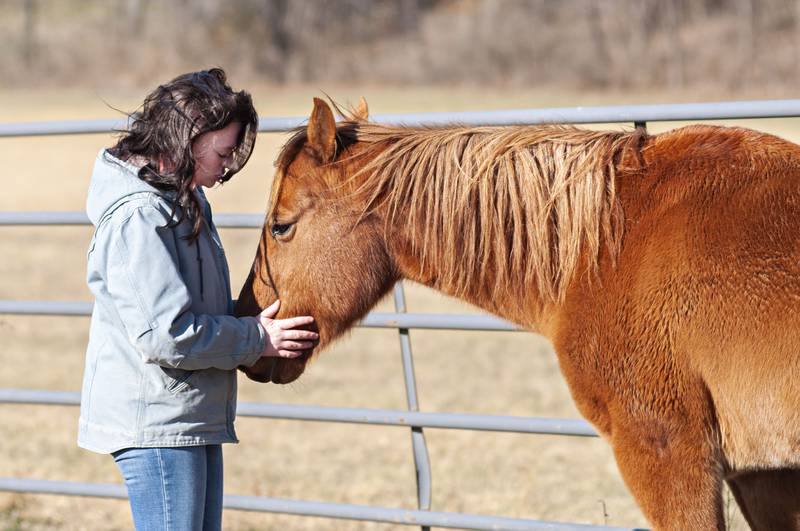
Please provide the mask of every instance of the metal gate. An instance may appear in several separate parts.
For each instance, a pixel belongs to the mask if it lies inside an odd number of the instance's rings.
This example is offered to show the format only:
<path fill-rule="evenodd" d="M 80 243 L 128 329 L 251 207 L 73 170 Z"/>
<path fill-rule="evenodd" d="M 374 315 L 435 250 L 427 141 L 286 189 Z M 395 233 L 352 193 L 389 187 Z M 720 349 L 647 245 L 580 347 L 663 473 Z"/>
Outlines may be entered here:
<path fill-rule="evenodd" d="M 395 313 L 370 313 L 358 326 L 398 329 L 407 400 L 407 410 L 360 409 L 261 403 L 239 403 L 237 415 L 267 418 L 404 426 L 410 429 L 418 489 L 418 509 L 402 509 L 263 497 L 225 495 L 224 507 L 235 509 L 382 522 L 408 525 L 479 529 L 548 529 L 577 530 L 617 528 L 468 514 L 431 511 L 431 490 L 430 467 L 423 428 L 442 428 L 583 436 L 596 436 L 595 431 L 584 420 L 420 412 L 418 404 L 409 329 L 491 330 L 514 331 L 519 328 L 498 318 L 482 316 L 407 313 L 402 283 L 394 287 Z M 370 118 L 379 123 L 412 125 L 438 125 L 452 123 L 475 125 L 496 125 L 562 123 L 632 123 L 642 128 L 649 121 L 710 120 L 791 117 L 800 116 L 800 99 L 743 102 L 513 110 L 508 111 L 379 115 Z M 0 491 L 59 494 L 111 498 L 127 498 L 123 485 L 38 480 L 25 478 L 0 478 Z M 126 127 L 126 122 L 117 120 L 89 120 L 8 124 L 0 124 L 0 137 L 101 133 Z M 0 300 L 0 314 L 89 316 L 92 304 L 81 302 L 18 301 Z M 74 212 L 0 212 L 0 225 L 88 225 L 86 215 Z M 0 403 L 67 405 L 79 406 L 80 396 L 77 392 L 12 389 L 0 389 Z M 218 226 L 233 228 L 259 228 L 263 220 L 262 215 L 218 214 L 215 218 Z M 281 132 L 303 124 L 306 118 L 270 118 L 261 120 L 259 130 L 263 132 Z"/>

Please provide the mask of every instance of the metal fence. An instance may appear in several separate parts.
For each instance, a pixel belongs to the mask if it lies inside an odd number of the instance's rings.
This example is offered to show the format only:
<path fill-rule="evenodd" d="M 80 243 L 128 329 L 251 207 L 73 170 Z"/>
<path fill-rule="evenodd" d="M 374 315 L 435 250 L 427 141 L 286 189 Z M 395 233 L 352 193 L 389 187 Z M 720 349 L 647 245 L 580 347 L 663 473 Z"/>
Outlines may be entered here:
<path fill-rule="evenodd" d="M 519 330 L 516 326 L 497 318 L 484 316 L 407 313 L 402 283 L 394 288 L 395 313 L 370 313 L 358 326 L 398 329 L 407 398 L 407 410 L 388 410 L 257 403 L 239 403 L 239 416 L 401 426 L 410 428 L 418 488 L 418 509 L 403 509 L 261 497 L 226 495 L 224 503 L 226 508 L 412 525 L 479 529 L 547 529 L 576 530 L 617 528 L 468 514 L 431 511 L 430 467 L 423 428 L 441 428 L 584 436 L 596 436 L 595 431 L 583 420 L 419 412 L 409 330 L 415 328 L 463 330 Z M 712 120 L 789 117 L 800 117 L 800 99 L 763 101 L 513 110 L 485 112 L 435 113 L 372 116 L 372 120 L 380 123 L 412 125 L 434 125 L 450 123 L 495 125 L 558 123 L 607 123 L 630 122 L 643 127 L 649 121 Z M 0 478 L 0 491 L 43 493 L 112 498 L 126 498 L 123 485 L 38 480 L 19 478 Z M 0 137 L 102 133 L 125 127 L 126 122 L 115 120 L 90 120 L 7 124 L 0 124 Z M 0 300 L 0 314 L 85 316 L 91 314 L 91 302 L 21 301 Z M 84 214 L 73 212 L 0 212 L 0 225 L 85 225 L 89 222 Z M 0 403 L 64 405 L 79 405 L 79 393 L 71 392 L 13 389 L 0 389 Z M 220 214 L 214 217 L 218 226 L 232 228 L 259 228 L 263 220 L 262 215 Z M 259 130 L 263 132 L 278 132 L 302 125 L 306 118 L 269 118 L 261 120 Z"/>

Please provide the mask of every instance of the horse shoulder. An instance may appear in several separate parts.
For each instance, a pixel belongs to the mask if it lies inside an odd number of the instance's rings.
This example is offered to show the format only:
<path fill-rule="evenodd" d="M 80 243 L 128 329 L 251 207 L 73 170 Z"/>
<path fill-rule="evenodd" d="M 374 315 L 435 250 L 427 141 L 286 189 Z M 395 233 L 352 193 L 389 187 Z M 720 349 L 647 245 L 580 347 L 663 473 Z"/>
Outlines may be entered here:
<path fill-rule="evenodd" d="M 627 221 L 619 264 L 601 263 L 601 283 L 577 283 L 554 335 L 562 367 L 581 411 L 603 431 L 613 431 L 613 407 L 649 412 L 668 421 L 671 412 L 693 412 L 708 420 L 731 467 L 775 466 L 790 463 L 797 465 L 800 441 L 800 247 L 795 243 L 800 232 L 800 206 L 795 198 L 800 175 L 800 148 L 777 137 L 735 128 L 695 127 L 651 139 L 645 149 L 647 168 L 644 173 L 622 177 L 619 187 Z"/>

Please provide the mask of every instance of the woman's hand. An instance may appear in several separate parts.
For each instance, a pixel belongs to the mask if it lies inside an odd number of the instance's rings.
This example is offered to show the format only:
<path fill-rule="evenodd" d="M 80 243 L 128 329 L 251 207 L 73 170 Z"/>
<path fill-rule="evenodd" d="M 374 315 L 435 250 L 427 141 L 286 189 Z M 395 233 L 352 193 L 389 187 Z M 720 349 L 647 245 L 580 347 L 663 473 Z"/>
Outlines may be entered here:
<path fill-rule="evenodd" d="M 310 316 L 302 316 L 284 319 L 272 319 L 277 313 L 280 306 L 280 300 L 276 300 L 273 304 L 262 311 L 256 318 L 264 330 L 266 337 L 264 350 L 260 356 L 265 357 L 272 357 L 295 358 L 303 354 L 303 351 L 314 347 L 319 337 L 317 333 L 305 330 L 299 330 L 295 328 L 313 323 L 314 319 Z"/>

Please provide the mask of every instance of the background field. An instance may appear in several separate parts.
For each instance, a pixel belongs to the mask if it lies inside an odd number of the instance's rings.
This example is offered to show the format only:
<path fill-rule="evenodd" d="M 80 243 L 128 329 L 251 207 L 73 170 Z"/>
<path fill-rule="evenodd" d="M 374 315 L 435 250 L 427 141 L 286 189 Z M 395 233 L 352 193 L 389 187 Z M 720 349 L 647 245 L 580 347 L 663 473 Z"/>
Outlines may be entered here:
<path fill-rule="evenodd" d="M 597 439 L 489 433 L 426 429 L 433 473 L 433 509 L 625 526 L 647 526 L 622 483 L 607 444 Z M 411 508 L 417 504 L 410 440 L 407 429 L 243 418 L 236 421 L 241 444 L 225 446 L 226 493 L 269 496 Z M 421 410 L 578 418 L 550 346 L 542 337 L 526 333 L 411 331 Z M 241 378 L 240 400 L 355 407 L 405 408 L 397 333 L 391 330 L 357 330 L 323 354 L 298 383 L 283 387 L 256 384 Z M 4 168 L 0 210 L 82 210 L 93 159 L 99 149 L 114 142 L 108 135 L 0 139 L 0 155 Z M 86 452 L 75 447 L 78 408 L 1 405 L 0 476 L 99 482 L 120 482 L 111 458 Z M 84 283 L 85 251 L 91 228 L 0 228 L 0 299 L 91 300 Z M 86 318 L 0 317 L 0 387 L 80 390 L 88 323 Z M 693 93 L 643 97 L 585 93 L 452 89 L 389 90 L 369 87 L 358 90 L 325 86 L 326 92 L 343 103 L 365 94 L 374 113 L 650 102 L 693 99 Z M 131 527 L 127 502 L 0 493 L 0 529 L 123 529 Z M 0 93 L 0 122 L 53 119 L 118 117 L 103 101 L 121 109 L 134 109 L 143 92 L 88 93 L 77 91 L 21 91 Z M 261 135 L 251 163 L 233 182 L 208 193 L 216 212 L 264 212 L 275 153 L 285 136 Z M 227 511 L 224 520 L 225 529 L 390 529 L 388 525 Z M 260 114 L 279 116 L 306 115 L 318 87 L 251 87 Z M 222 235 L 230 261 L 234 291 L 242 284 L 256 247 L 256 230 L 222 230 Z M 466 313 L 478 311 L 418 286 L 407 286 L 409 311 Z M 797 140 L 800 136 L 798 120 L 761 120 L 746 125 Z M 677 124 L 651 124 L 651 131 L 663 130 Z M 380 303 L 382 311 L 391 311 L 391 300 Z M 737 516 L 731 528 L 745 528 Z"/>

